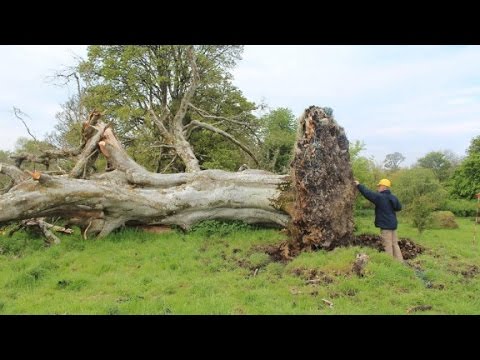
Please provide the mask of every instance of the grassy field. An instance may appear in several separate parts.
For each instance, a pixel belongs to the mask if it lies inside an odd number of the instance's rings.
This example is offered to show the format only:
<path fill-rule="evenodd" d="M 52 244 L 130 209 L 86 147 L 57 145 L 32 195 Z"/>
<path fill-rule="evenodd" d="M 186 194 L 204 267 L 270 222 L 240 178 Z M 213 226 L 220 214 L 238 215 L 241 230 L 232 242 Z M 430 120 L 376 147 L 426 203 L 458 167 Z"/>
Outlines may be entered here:
<path fill-rule="evenodd" d="M 61 245 L 44 248 L 42 239 L 31 239 L 24 233 L 17 233 L 11 238 L 0 235 L 0 314 L 413 314 L 480 314 L 480 241 L 472 245 L 474 222 L 470 219 L 457 219 L 460 228 L 451 230 L 426 230 L 421 236 L 402 219 L 399 229 L 399 237 L 408 237 L 428 249 L 406 266 L 371 248 L 339 248 L 330 252 L 321 251 L 302 254 L 287 264 L 273 262 L 259 249 L 258 245 L 275 244 L 285 240 L 283 233 L 275 230 L 252 230 L 248 226 L 207 223 L 187 234 L 175 231 L 159 234 L 153 234 L 131 230 L 120 232 L 102 240 L 82 240 L 79 235 L 63 236 Z M 367 253 L 370 257 L 365 276 L 360 279 L 349 271 L 358 252 Z M 358 233 L 378 233 L 378 229 L 373 228 L 373 216 L 357 217 Z"/>

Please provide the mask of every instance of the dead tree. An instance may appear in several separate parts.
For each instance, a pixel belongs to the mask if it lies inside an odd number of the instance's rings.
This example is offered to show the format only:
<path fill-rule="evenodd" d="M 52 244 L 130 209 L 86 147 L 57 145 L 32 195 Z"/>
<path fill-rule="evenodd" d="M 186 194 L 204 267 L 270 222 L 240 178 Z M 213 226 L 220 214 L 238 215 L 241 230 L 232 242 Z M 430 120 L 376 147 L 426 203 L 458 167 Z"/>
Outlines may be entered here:
<path fill-rule="evenodd" d="M 36 172 L 28 174 L 12 166 L 0 166 L 0 172 L 10 177 L 14 186 L 6 193 L 0 196 L 0 223 L 25 219 L 56 216 L 80 227 L 84 236 L 105 236 L 123 225 L 177 225 L 187 229 L 197 222 L 208 219 L 240 220 L 246 222 L 281 227 L 290 227 L 294 241 L 289 248 L 330 247 L 352 235 L 354 186 L 349 160 L 348 143 L 342 128 L 319 107 L 309 107 L 299 120 L 299 136 L 292 165 L 292 175 L 277 175 L 265 171 L 249 169 L 236 172 L 210 170 L 171 174 L 152 173 L 131 159 L 120 144 L 111 128 L 98 119 L 101 114 L 92 114 L 84 127 L 84 143 L 74 168 L 68 175 L 54 175 Z M 89 174 L 89 169 L 100 152 L 105 156 L 113 171 L 97 174 Z"/>

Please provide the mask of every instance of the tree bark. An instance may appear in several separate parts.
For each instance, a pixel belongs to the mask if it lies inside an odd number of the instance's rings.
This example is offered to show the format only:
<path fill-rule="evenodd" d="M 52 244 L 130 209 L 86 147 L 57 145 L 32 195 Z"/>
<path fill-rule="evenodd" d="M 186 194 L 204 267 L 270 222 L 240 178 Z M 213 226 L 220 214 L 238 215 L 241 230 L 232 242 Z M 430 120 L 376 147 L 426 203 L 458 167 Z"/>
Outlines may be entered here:
<path fill-rule="evenodd" d="M 0 198 L 0 222 L 40 217 L 59 216 L 70 220 L 82 228 L 89 226 L 88 233 L 103 237 L 124 224 L 158 224 L 177 225 L 187 229 L 197 222 L 206 219 L 229 219 L 242 220 L 248 223 L 258 223 L 285 227 L 289 219 L 288 215 L 283 212 L 278 202 L 283 184 L 288 183 L 288 177 L 265 174 L 231 173 L 218 170 L 208 170 L 189 174 L 175 174 L 167 175 L 130 171 L 122 180 L 121 173 L 115 174 L 115 181 L 107 176 L 87 180 L 64 177 L 52 177 L 42 174 L 38 180 L 30 179 L 21 183 Z M 136 184 L 135 180 L 139 174 L 140 181 Z"/>

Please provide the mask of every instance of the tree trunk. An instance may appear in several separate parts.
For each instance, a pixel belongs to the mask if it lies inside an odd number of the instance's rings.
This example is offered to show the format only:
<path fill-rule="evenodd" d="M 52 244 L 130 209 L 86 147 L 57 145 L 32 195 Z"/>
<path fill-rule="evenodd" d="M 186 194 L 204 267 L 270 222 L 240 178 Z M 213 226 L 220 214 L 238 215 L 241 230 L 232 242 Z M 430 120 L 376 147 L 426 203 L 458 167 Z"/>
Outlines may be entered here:
<path fill-rule="evenodd" d="M 14 179 L 16 185 L 0 198 L 0 223 L 32 218 L 58 216 L 68 220 L 69 224 L 79 225 L 84 236 L 91 235 L 103 237 L 122 225 L 177 225 L 187 229 L 197 222 L 208 219 L 240 220 L 250 223 L 289 228 L 293 237 L 288 249 L 300 249 L 308 247 L 331 247 L 338 241 L 343 241 L 353 234 L 353 213 L 354 187 L 348 152 L 348 142 L 342 129 L 319 108 L 310 107 L 300 120 L 299 136 L 292 165 L 292 175 L 278 175 L 260 170 L 229 172 L 218 170 L 195 171 L 173 174 L 162 174 L 149 172 L 130 158 L 115 137 L 111 129 L 101 122 L 89 123 L 90 137 L 86 141 L 77 165 L 69 175 L 53 176 L 36 172 L 27 177 L 22 171 L 8 166 L 0 167 L 0 171 Z M 114 171 L 92 176 L 88 179 L 78 179 L 88 174 L 86 168 L 95 152 L 101 152 L 107 159 Z"/>

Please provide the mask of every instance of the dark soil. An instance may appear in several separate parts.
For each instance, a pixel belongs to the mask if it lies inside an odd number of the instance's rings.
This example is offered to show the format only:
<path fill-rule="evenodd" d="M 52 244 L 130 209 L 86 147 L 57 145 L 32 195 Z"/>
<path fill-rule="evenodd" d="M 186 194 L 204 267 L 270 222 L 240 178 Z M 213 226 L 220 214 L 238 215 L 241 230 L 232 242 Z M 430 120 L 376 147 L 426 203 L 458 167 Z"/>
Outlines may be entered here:
<path fill-rule="evenodd" d="M 270 245 L 263 247 L 263 251 L 269 255 L 273 261 L 285 262 L 291 260 L 298 255 L 302 251 L 293 251 L 288 242 L 283 242 L 278 245 Z M 381 238 L 379 235 L 367 234 L 362 234 L 349 239 L 348 241 L 344 240 L 338 245 L 342 247 L 353 246 L 359 246 L 370 247 L 380 251 L 384 251 L 382 244 Z M 405 260 L 413 259 L 419 254 L 424 252 L 425 248 L 413 242 L 413 240 L 406 238 L 399 238 L 399 245 Z M 309 250 L 318 250 L 313 247 Z M 333 250 L 333 248 L 328 248 L 327 250 Z M 290 249 L 287 252 L 286 249 Z"/>

